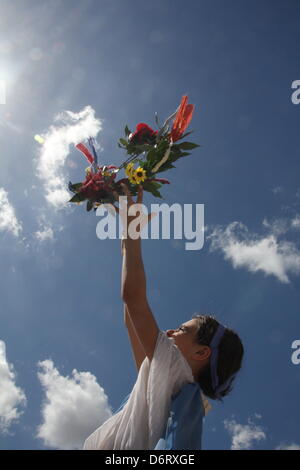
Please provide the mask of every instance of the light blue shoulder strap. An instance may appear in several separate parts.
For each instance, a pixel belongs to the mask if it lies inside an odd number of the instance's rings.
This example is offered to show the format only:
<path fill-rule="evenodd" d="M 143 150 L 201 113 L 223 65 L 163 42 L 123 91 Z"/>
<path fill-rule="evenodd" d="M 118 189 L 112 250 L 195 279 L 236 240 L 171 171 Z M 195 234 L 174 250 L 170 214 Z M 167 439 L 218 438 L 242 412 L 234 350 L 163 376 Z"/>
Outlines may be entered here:
<path fill-rule="evenodd" d="M 203 405 L 200 386 L 196 382 L 186 384 L 172 400 L 169 417 L 163 435 L 159 440 L 154 450 L 201 450 L 202 446 L 202 425 L 205 412 Z"/>

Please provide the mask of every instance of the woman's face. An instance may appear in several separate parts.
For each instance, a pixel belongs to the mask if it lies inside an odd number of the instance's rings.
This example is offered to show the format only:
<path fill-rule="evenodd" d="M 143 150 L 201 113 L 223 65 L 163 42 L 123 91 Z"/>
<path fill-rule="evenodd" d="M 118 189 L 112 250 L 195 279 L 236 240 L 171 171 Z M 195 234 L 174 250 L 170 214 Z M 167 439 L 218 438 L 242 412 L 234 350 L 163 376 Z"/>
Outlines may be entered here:
<path fill-rule="evenodd" d="M 196 341 L 196 334 L 198 329 L 197 324 L 198 324 L 196 319 L 193 319 L 186 322 L 179 326 L 176 330 L 172 329 L 166 331 L 168 337 L 172 337 L 176 345 L 187 360 L 191 359 L 191 355 L 195 353 L 196 350 L 199 350 L 200 345 Z"/>

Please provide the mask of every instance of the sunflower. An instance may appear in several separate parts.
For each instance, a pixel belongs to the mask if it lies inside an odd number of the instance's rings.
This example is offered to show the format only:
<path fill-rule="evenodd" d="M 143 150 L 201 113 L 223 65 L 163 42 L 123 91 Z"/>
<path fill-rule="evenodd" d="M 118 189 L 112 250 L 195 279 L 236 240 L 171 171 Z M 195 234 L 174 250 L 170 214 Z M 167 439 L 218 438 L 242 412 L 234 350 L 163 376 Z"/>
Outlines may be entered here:
<path fill-rule="evenodd" d="M 134 164 L 132 163 L 128 163 L 126 167 L 125 172 L 128 177 L 131 177 L 134 171 Z"/>
<path fill-rule="evenodd" d="M 135 171 L 133 176 L 135 177 L 136 183 L 136 184 L 140 184 L 141 182 L 145 181 L 146 177 L 146 172 L 142 167 L 138 167 Z"/>
<path fill-rule="evenodd" d="M 130 182 L 131 183 L 135 185 L 139 184 L 138 183 L 136 177 L 135 172 L 135 170 L 132 174 L 128 175 L 128 178 Z"/>

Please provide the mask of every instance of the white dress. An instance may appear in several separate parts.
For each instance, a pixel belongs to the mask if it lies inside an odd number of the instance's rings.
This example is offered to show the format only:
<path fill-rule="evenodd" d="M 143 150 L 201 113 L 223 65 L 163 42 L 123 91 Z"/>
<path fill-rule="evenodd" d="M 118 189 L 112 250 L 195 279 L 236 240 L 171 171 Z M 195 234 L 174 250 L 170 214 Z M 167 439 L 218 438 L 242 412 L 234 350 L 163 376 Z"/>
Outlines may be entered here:
<path fill-rule="evenodd" d="M 107 420 L 86 439 L 83 450 L 150 450 L 154 448 L 164 431 L 169 414 L 172 396 L 176 395 L 185 384 L 194 382 L 192 371 L 188 363 L 174 342 L 173 338 L 167 336 L 166 332 L 159 331 L 156 345 L 153 357 L 151 361 L 146 357 L 141 365 L 137 379 L 128 400 L 123 408 Z M 211 407 L 206 398 L 201 395 L 206 413 Z"/>

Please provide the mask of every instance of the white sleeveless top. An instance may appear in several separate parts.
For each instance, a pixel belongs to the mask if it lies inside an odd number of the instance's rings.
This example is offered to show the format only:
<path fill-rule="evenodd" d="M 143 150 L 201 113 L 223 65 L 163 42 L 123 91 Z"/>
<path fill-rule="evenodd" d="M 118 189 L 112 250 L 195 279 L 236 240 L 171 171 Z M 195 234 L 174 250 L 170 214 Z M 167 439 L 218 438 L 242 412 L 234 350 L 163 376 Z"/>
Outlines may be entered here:
<path fill-rule="evenodd" d="M 159 331 L 156 345 L 153 357 L 151 361 L 146 357 L 141 365 L 137 379 L 128 400 L 122 409 L 107 420 L 86 439 L 83 450 L 150 450 L 154 448 L 164 431 L 169 414 L 172 396 L 176 395 L 185 384 L 194 382 L 192 371 L 188 363 L 174 342 L 173 338 L 167 336 L 166 332 Z M 211 406 L 202 393 L 203 404 L 207 414 Z"/>

